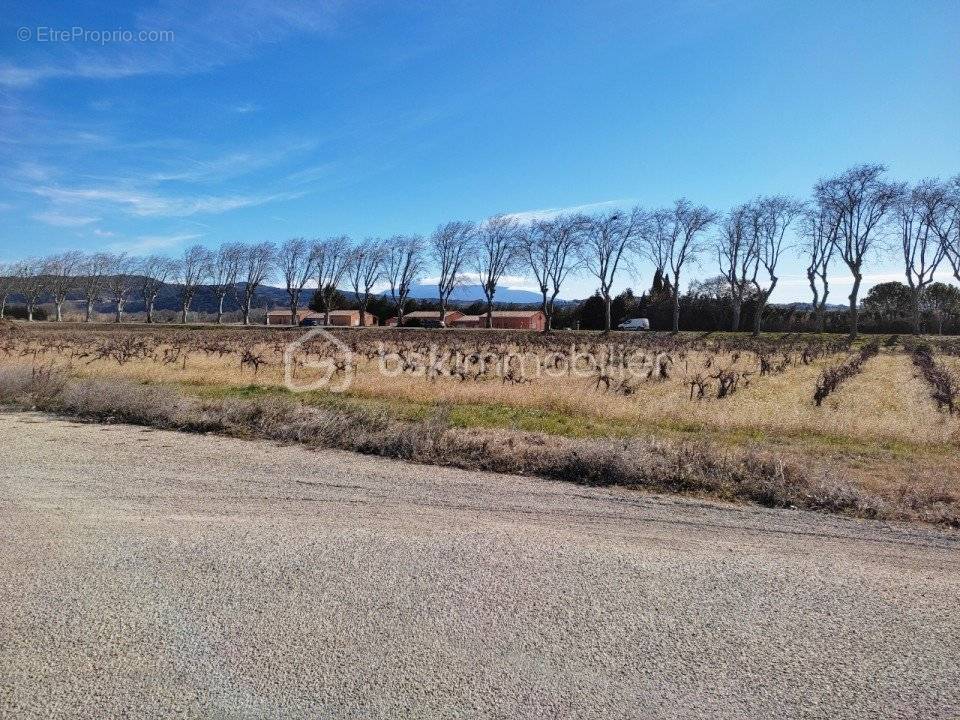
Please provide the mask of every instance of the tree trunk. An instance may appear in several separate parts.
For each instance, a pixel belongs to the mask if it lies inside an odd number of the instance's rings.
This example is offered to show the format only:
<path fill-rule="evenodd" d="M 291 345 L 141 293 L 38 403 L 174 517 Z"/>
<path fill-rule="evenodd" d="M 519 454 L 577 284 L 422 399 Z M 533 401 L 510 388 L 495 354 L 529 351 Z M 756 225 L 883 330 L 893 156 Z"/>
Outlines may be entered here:
<path fill-rule="evenodd" d="M 298 326 L 299 324 L 297 316 L 298 306 L 298 300 L 291 300 L 290 305 L 290 314 L 291 318 L 290 322 L 291 326 Z"/>
<path fill-rule="evenodd" d="M 119 324 L 122 322 L 123 308 L 123 302 L 119 300 L 116 302 L 115 317 L 115 323 Z"/>
<path fill-rule="evenodd" d="M 32 322 L 33 320 L 34 306 L 32 302 L 27 304 L 27 321 Z"/>
<path fill-rule="evenodd" d="M 762 327 L 763 314 L 770 298 L 776 287 L 778 282 L 778 278 L 771 276 L 771 283 L 769 287 L 765 292 L 761 293 L 754 321 L 753 337 L 759 337 Z"/>
<path fill-rule="evenodd" d="M 56 314 L 56 322 L 62 322 L 62 307 L 63 301 L 55 302 Z"/>
<path fill-rule="evenodd" d="M 817 332 L 821 334 L 825 332 L 825 313 L 826 297 L 815 307 L 816 317 L 816 324 Z"/>
<path fill-rule="evenodd" d="M 920 302 L 921 288 L 911 288 L 912 331 L 912 335 L 920 335 L 921 331 L 921 317 Z"/>
<path fill-rule="evenodd" d="M 188 307 L 188 303 L 182 303 L 181 314 L 181 324 L 186 324 L 187 322 Z"/>
<path fill-rule="evenodd" d="M 85 317 L 85 322 L 91 322 L 93 307 L 93 300 L 89 297 L 86 302 Z"/>
<path fill-rule="evenodd" d="M 359 319 L 359 323 L 360 327 L 365 327 L 366 315 L 366 302 L 360 305 L 359 311 L 360 313 Z"/>
<path fill-rule="evenodd" d="M 487 300 L 486 327 L 490 330 L 492 327 L 492 297 L 488 295 Z"/>
<path fill-rule="evenodd" d="M 542 302 L 541 309 L 545 316 L 544 333 L 549 332 L 551 327 L 552 308 L 548 308 L 548 300 L 547 295 L 548 291 L 541 286 Z"/>
<path fill-rule="evenodd" d="M 858 273 L 854 273 L 854 282 L 852 290 L 849 296 L 850 311 L 850 331 L 849 336 L 851 340 L 855 340 L 858 336 L 858 330 L 859 308 L 857 303 L 859 290 L 862 280 L 862 276 Z"/>
<path fill-rule="evenodd" d="M 223 307 L 224 303 L 225 295 L 219 295 L 218 308 L 216 320 L 216 324 L 222 324 L 223 312 L 224 314 Z"/>
<path fill-rule="evenodd" d="M 246 327 L 250 325 L 250 319 L 252 299 L 251 295 L 247 294 L 244 299 L 243 314 L 243 323 Z"/>
<path fill-rule="evenodd" d="M 759 337 L 761 330 L 763 313 L 766 303 L 765 297 L 761 295 L 758 301 L 754 317 L 753 328 L 751 333 L 753 337 Z"/>
<path fill-rule="evenodd" d="M 742 299 L 738 298 L 734 298 L 732 302 L 732 311 L 731 332 L 738 332 L 740 328 L 742 305 Z"/>
<path fill-rule="evenodd" d="M 327 296 L 324 299 L 324 324 L 329 327 L 330 323 L 330 315 L 331 307 L 330 309 L 331 301 L 331 297 Z"/>
<path fill-rule="evenodd" d="M 611 331 L 612 319 L 612 299 L 607 291 L 604 293 L 605 309 L 605 332 L 609 333 Z"/>
<path fill-rule="evenodd" d="M 5 316 L 5 309 L 7 301 L 7 297 L 5 294 L 0 300 L 0 319 L 3 319 Z"/>
<path fill-rule="evenodd" d="M 155 299 L 151 297 L 147 297 L 145 302 L 146 308 L 146 323 L 153 323 L 153 320 Z"/>
<path fill-rule="evenodd" d="M 675 333 L 679 331 L 679 317 L 680 313 L 679 300 L 679 294 L 680 280 L 679 273 L 675 273 L 674 284 L 672 294 L 673 298 L 672 331 Z"/>

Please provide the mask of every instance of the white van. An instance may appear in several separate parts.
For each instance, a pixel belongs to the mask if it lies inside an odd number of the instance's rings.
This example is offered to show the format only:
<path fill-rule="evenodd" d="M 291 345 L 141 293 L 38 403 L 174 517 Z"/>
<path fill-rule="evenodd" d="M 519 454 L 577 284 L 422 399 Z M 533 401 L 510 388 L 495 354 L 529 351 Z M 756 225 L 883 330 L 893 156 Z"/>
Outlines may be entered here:
<path fill-rule="evenodd" d="M 621 323 L 617 327 L 619 330 L 630 331 L 650 330 L 650 326 L 649 319 L 645 318 L 636 318 L 634 319 L 629 319 Z"/>

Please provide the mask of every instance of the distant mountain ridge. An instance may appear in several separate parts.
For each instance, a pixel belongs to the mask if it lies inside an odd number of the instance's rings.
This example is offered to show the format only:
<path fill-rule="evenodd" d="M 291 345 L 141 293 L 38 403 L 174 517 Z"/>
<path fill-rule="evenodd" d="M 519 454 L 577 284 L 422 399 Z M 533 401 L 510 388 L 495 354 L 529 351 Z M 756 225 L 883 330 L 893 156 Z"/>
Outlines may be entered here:
<path fill-rule="evenodd" d="M 255 308 L 269 309 L 288 306 L 289 296 L 283 287 L 264 285 L 257 289 L 253 304 Z M 498 289 L 495 298 L 496 303 L 531 305 L 540 303 L 542 299 L 538 293 L 505 287 Z M 155 304 L 156 311 L 176 311 L 180 309 L 182 284 L 165 284 L 158 294 Z M 191 304 L 191 311 L 201 313 L 213 313 L 217 311 L 218 300 L 211 285 L 201 285 L 197 289 Z M 465 285 L 455 289 L 450 298 L 452 304 L 468 304 L 485 299 L 482 287 L 478 285 Z M 410 299 L 426 301 L 439 299 L 439 293 L 436 285 L 417 284 L 411 288 Z M 134 279 L 131 291 L 125 304 L 125 311 L 129 313 L 145 312 L 145 305 L 138 289 L 139 283 Z M 237 283 L 224 299 L 224 311 L 229 312 L 241 309 L 237 297 L 242 298 L 243 283 Z M 96 310 L 103 313 L 113 312 L 113 304 L 105 293 L 95 306 Z M 300 298 L 300 306 L 308 306 L 316 291 L 312 289 L 305 289 Z M 80 302 L 84 299 L 79 292 L 71 292 L 66 299 L 72 302 Z M 355 300 L 355 293 L 342 287 L 339 292 L 349 300 Z M 389 299 L 389 291 L 382 291 L 380 295 Z M 10 301 L 23 301 L 14 294 Z"/>

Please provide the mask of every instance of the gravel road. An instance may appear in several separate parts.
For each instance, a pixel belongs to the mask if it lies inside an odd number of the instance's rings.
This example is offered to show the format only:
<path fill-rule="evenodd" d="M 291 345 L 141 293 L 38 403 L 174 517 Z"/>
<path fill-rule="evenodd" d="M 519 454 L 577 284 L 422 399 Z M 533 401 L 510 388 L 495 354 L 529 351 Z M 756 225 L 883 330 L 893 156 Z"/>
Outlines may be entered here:
<path fill-rule="evenodd" d="M 119 426 L 83 425 L 35 414 L 0 413 L 4 455 L 0 472 L 0 717 L 71 717 L 362 718 L 392 717 L 617 718 L 960 718 L 960 542 L 955 534 L 795 512 L 757 509 L 408 464 L 342 453 Z"/>

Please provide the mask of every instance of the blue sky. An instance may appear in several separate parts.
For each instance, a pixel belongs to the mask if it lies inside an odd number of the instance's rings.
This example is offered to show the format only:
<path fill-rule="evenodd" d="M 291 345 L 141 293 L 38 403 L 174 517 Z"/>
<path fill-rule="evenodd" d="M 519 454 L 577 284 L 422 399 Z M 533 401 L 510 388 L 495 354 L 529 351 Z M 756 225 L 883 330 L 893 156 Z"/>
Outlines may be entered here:
<path fill-rule="evenodd" d="M 6 2 L 0 31 L 0 259 L 75 248 L 177 253 L 187 244 L 286 239 L 292 236 L 425 234 L 446 219 L 482 219 L 494 213 L 619 204 L 658 207 L 682 195 L 721 211 L 764 192 L 807 196 L 815 180 L 861 162 L 886 162 L 895 178 L 909 180 L 960 173 L 960 6 L 959 2 L 536 2 L 228 2 Z M 798 261 L 789 261 L 776 300 L 807 299 Z M 98 41 L 95 32 L 118 30 L 172 32 L 173 38 Z M 867 279 L 900 278 L 896 257 L 876 260 Z M 596 287 L 589 277 L 577 277 L 566 296 L 586 296 Z M 639 278 L 623 277 L 620 286 L 646 287 L 651 273 L 642 267 Z M 835 283 L 833 301 L 841 302 L 845 287 Z M 712 257 L 696 275 L 713 273 Z M 72 37 L 52 42 L 55 29 Z"/>

